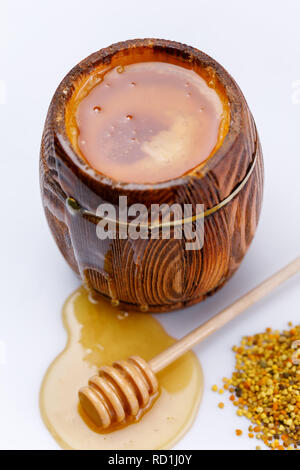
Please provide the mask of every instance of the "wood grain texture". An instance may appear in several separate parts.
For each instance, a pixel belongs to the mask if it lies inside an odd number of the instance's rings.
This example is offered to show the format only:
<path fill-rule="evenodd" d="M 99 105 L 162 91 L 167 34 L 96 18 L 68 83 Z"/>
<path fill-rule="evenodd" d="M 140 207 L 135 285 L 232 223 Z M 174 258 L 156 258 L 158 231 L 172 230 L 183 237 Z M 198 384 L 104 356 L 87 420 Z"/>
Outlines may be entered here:
<path fill-rule="evenodd" d="M 169 311 L 199 302 L 219 289 L 233 274 L 240 264 L 254 236 L 261 210 L 263 187 L 263 162 L 261 148 L 254 121 L 244 98 L 237 84 L 219 64 L 200 51 L 179 43 L 155 39 L 144 39 L 118 43 L 93 54 L 76 66 L 64 79 L 57 89 L 49 108 L 42 140 L 40 159 L 40 179 L 43 204 L 50 229 L 61 252 L 71 267 L 94 292 L 119 302 L 126 308 L 154 311 Z M 170 181 L 153 185 L 122 184 L 93 171 L 72 148 L 65 129 L 65 112 L 69 101 L 80 81 L 96 67 L 106 66 L 123 57 L 130 61 L 130 54 L 142 54 L 144 50 L 150 50 L 153 57 L 161 58 L 164 54 L 185 61 L 188 67 L 201 66 L 204 70 L 213 69 L 217 78 L 224 87 L 230 103 L 231 120 L 229 130 L 222 145 L 204 166 L 197 168 L 180 178 Z M 205 218 L 204 226 L 205 236 L 202 250 L 190 251 L 185 250 L 185 240 L 144 240 L 120 239 L 100 241 L 96 235 L 96 219 L 79 211 L 71 213 L 66 208 L 66 199 L 71 196 L 85 209 L 94 213 L 99 204 L 106 202 L 116 205 L 121 194 L 128 196 L 128 205 L 138 202 L 148 206 L 155 203 L 203 204 L 206 211 L 229 196 L 246 176 L 255 157 L 256 161 L 254 170 L 242 190 L 223 208 Z"/>

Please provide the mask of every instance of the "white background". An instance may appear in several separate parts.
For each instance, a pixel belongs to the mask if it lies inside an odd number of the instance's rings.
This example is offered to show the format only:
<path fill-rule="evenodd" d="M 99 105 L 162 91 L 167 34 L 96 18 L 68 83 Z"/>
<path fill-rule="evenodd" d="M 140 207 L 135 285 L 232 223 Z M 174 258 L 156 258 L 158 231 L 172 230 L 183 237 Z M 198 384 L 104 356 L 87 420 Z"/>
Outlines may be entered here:
<path fill-rule="evenodd" d="M 172 39 L 197 47 L 217 59 L 236 79 L 244 93 L 255 118 L 263 146 L 266 176 L 263 210 L 256 237 L 239 271 L 224 289 L 208 300 L 187 310 L 158 317 L 169 332 L 179 337 L 281 267 L 299 254 L 300 217 L 299 213 L 300 179 L 300 1 L 251 0 L 247 2 L 238 0 L 170 0 L 98 0 L 2 1 L 0 5 L 0 73 L 1 216 L 0 247 L 1 253 L 0 342 L 0 448 L 55 449 L 57 445 L 42 423 L 38 406 L 39 387 L 46 368 L 64 346 L 66 339 L 61 320 L 61 307 L 67 296 L 80 284 L 67 266 L 50 235 L 43 212 L 39 193 L 38 170 L 39 148 L 43 125 L 50 99 L 63 76 L 80 60 L 91 53 L 114 42 L 131 38 L 152 37 Z M 299 322 L 299 275 L 229 325 L 197 347 L 196 351 L 203 365 L 206 385 L 203 401 L 197 419 L 192 428 L 178 444 L 177 449 L 223 449 L 254 448 L 259 443 L 246 437 L 236 438 L 234 431 L 237 426 L 246 429 L 249 423 L 235 416 L 235 410 L 226 397 L 224 411 L 216 407 L 220 397 L 210 391 L 211 386 L 233 370 L 233 355 L 230 347 L 239 341 L 242 335 L 258 332 L 269 326 L 284 328 L 289 320 Z"/>

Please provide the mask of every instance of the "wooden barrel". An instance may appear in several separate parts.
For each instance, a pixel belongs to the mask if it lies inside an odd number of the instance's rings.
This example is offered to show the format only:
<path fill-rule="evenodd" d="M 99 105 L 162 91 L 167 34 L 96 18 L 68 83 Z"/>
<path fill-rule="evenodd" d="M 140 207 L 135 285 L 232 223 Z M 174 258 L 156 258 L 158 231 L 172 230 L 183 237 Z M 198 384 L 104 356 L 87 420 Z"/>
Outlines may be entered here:
<path fill-rule="evenodd" d="M 176 42 L 156 39 L 143 39 L 118 43 L 94 53 L 72 69 L 57 88 L 49 108 L 42 139 L 40 159 L 40 180 L 43 204 L 50 229 L 61 252 L 71 267 L 92 291 L 127 309 L 158 312 L 181 308 L 201 301 L 221 287 L 229 279 L 239 266 L 254 236 L 261 209 L 263 189 L 263 161 L 260 143 L 254 121 L 244 97 L 236 83 L 220 64 L 199 50 Z M 228 132 L 220 148 L 203 164 L 179 178 L 158 184 L 132 184 L 115 181 L 93 170 L 71 144 L 67 127 L 68 109 L 76 91 L 92 71 L 116 64 L 128 64 L 134 61 L 165 60 L 180 61 L 186 68 L 201 69 L 212 87 L 221 86 L 227 96 L 230 108 L 230 123 Z M 149 210 L 152 204 L 179 204 L 182 208 L 189 203 L 192 213 L 197 204 L 203 204 L 203 246 L 193 250 L 186 250 L 186 237 L 134 239 L 130 237 L 124 240 L 116 228 L 115 238 L 102 240 L 97 235 L 97 207 L 106 202 L 118 208 L 119 196 L 126 196 L 128 206 L 137 203 L 144 204 Z M 171 235 L 176 231 L 172 225 Z"/>

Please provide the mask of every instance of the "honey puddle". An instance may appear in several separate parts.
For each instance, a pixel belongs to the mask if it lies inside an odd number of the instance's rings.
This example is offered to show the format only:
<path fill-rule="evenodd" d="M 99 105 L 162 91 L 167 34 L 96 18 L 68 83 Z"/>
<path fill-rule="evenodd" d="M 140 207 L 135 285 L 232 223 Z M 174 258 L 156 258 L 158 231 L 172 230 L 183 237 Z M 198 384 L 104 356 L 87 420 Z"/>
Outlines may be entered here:
<path fill-rule="evenodd" d="M 119 310 L 102 300 L 96 302 L 91 298 L 85 288 L 81 287 L 68 298 L 63 309 L 63 322 L 68 334 L 68 341 L 65 349 L 51 364 L 43 380 L 40 396 L 40 405 L 42 417 L 47 427 L 60 446 L 66 449 L 167 449 L 172 447 L 189 429 L 197 412 L 202 395 L 203 385 L 202 369 L 195 355 L 190 351 L 157 375 L 160 388 L 160 395 L 149 410 L 140 420 L 120 429 L 107 433 L 95 432 L 80 415 L 77 392 L 80 387 L 87 384 L 89 377 L 96 374 L 100 365 L 111 365 L 115 360 L 126 359 L 135 353 L 147 361 L 176 341 L 167 334 L 158 321 L 148 314 L 130 312 L 126 313 Z"/>

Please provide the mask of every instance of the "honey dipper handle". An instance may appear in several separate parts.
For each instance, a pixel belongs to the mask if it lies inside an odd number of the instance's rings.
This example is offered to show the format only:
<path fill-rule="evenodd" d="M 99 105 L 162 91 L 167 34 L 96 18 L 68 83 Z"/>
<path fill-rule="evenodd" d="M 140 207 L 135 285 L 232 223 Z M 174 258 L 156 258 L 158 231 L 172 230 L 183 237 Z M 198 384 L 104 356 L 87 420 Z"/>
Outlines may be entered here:
<path fill-rule="evenodd" d="M 292 276 L 300 271 L 300 256 L 286 266 L 254 288 L 236 301 L 199 327 L 194 330 L 175 343 L 167 349 L 148 362 L 155 374 L 171 363 L 198 343 L 219 329 L 262 298 L 268 294 L 281 284 Z"/>

